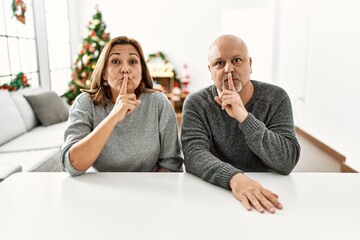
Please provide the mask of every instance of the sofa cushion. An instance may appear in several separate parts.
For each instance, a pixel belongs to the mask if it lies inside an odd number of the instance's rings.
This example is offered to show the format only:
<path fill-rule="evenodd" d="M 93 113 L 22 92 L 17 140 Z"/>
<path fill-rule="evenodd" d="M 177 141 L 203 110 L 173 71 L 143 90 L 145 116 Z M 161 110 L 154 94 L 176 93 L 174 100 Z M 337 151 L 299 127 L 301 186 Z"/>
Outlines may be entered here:
<path fill-rule="evenodd" d="M 25 97 L 30 104 L 37 117 L 43 126 L 49 126 L 49 125 L 67 120 L 69 116 L 69 112 L 67 107 L 58 95 L 54 92 L 47 92 L 34 95 L 25 95 Z"/>
<path fill-rule="evenodd" d="M 24 123 L 18 110 L 8 91 L 6 90 L 0 90 L 0 111 L 1 109 L 0 120 L 1 131 L 0 138 L 0 145 L 22 134 L 26 131 Z"/>
<path fill-rule="evenodd" d="M 60 148 L 64 140 L 64 133 L 66 126 L 66 122 L 62 122 L 60 123 L 45 127 L 43 126 L 39 126 L 28 132 L 20 136 L 5 144 L 0 146 L 0 153 L 17 152 L 22 151 L 37 150 L 53 148 Z"/>
<path fill-rule="evenodd" d="M 28 151 L 24 152 L 4 153 L 0 153 L 0 165 L 5 164 L 17 164 L 21 165 L 23 172 L 40 171 L 51 171 L 54 165 L 58 165 L 58 160 L 60 152 L 60 149 L 56 148 L 51 149 L 41 150 Z M 42 166 L 48 165 L 47 169 Z"/>
<path fill-rule="evenodd" d="M 29 95 L 38 94 L 44 92 L 45 92 L 45 90 L 41 88 L 25 88 L 23 89 L 19 89 L 21 90 L 11 92 L 10 94 L 18 110 L 19 111 L 25 125 L 26 131 L 28 131 L 40 124 L 35 114 L 27 100 L 25 99 L 24 95 Z"/>

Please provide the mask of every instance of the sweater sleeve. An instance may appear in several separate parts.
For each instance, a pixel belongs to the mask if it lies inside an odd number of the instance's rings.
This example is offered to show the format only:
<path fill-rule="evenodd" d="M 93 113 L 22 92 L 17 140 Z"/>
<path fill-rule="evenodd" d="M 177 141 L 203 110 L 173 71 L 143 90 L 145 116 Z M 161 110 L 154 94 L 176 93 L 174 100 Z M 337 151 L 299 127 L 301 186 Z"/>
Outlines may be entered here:
<path fill-rule="evenodd" d="M 241 123 L 239 123 L 239 127 L 243 132 L 249 147 L 263 162 L 268 168 L 285 175 L 290 174 L 297 163 L 300 155 L 300 146 L 295 135 L 292 111 L 290 99 L 286 93 L 284 93 L 284 98 L 276 108 L 270 112 L 269 121 L 266 125 L 257 119 L 253 114 L 249 113 L 248 117 Z"/>
<path fill-rule="evenodd" d="M 160 143 L 160 147 L 159 166 L 168 170 L 175 172 L 183 172 L 183 159 L 179 137 L 175 111 L 172 107 L 166 96 L 162 95 L 163 96 L 160 102 L 162 106 L 159 107 L 159 127 Z"/>
<path fill-rule="evenodd" d="M 232 176 L 243 171 L 234 167 L 230 164 L 222 161 L 210 152 L 211 146 L 212 145 L 209 132 L 210 130 L 204 122 L 206 120 L 205 116 L 200 115 L 203 110 L 199 105 L 198 110 L 192 102 L 192 98 L 188 97 L 185 101 L 183 111 L 183 120 L 181 138 L 183 147 L 185 164 L 186 171 L 195 175 L 211 183 L 225 188 L 230 189 L 229 183 Z"/>
<path fill-rule="evenodd" d="M 91 104 L 89 100 L 87 94 L 83 94 L 77 98 L 74 103 L 71 107 L 69 111 L 69 118 L 67 123 L 67 127 L 64 134 L 64 142 L 61 149 L 60 163 L 62 170 L 68 172 L 72 176 L 77 176 L 82 174 L 86 171 L 78 171 L 72 166 L 69 154 L 71 146 L 88 135 L 92 130 Z"/>

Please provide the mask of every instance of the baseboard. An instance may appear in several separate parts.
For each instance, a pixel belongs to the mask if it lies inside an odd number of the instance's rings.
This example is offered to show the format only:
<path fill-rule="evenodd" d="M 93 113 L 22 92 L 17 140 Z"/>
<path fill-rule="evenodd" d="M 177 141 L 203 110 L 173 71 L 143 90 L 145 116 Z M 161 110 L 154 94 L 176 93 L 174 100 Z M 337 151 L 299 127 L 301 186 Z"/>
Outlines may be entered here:
<path fill-rule="evenodd" d="M 341 164 L 345 163 L 346 157 L 332 148 L 325 144 L 320 141 L 308 133 L 298 127 L 295 127 L 296 133 L 304 138 L 319 148 L 324 151 L 338 161 Z"/>

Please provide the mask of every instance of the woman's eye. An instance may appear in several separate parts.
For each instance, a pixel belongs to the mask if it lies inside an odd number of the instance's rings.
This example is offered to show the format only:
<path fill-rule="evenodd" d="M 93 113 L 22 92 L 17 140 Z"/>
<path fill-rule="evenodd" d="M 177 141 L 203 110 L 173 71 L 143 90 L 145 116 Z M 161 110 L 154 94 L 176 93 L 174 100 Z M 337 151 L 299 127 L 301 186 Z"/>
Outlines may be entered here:
<path fill-rule="evenodd" d="M 116 64 L 120 63 L 120 61 L 116 59 L 112 59 L 111 62 L 112 64 Z"/>
<path fill-rule="evenodd" d="M 131 60 L 128 62 L 132 65 L 137 63 L 139 61 L 135 60 Z"/>

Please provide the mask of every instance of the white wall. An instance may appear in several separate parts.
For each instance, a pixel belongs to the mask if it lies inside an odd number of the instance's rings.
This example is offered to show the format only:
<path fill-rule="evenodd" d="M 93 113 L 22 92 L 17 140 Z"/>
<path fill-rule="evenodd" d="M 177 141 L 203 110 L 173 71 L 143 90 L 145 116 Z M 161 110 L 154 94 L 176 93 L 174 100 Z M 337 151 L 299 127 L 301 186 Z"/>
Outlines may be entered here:
<path fill-rule="evenodd" d="M 272 56 L 273 48 L 274 30 L 273 26 L 274 18 L 274 8 L 272 3 L 262 8 L 250 8 L 226 9 L 222 10 L 221 27 L 221 34 L 232 34 L 236 36 L 240 36 L 247 44 L 249 52 L 249 55 L 252 59 L 252 70 L 251 79 L 273 83 L 273 54 Z"/>
<path fill-rule="evenodd" d="M 135 38 L 141 43 L 146 55 L 152 53 L 160 51 L 164 52 L 168 59 L 174 66 L 176 71 L 180 76 L 183 62 L 188 65 L 191 82 L 189 86 L 190 90 L 200 89 L 212 83 L 207 67 L 207 49 L 212 40 L 221 33 L 221 14 L 223 9 L 250 8 L 263 8 L 268 6 L 268 0 L 210 0 L 206 1 L 184 0 L 166 0 L 120 1 L 102 0 L 96 1 L 78 0 L 78 11 L 81 12 L 78 16 L 78 25 L 82 26 L 91 18 L 93 6 L 98 2 L 99 7 L 103 14 L 103 18 L 108 27 L 111 37 L 122 35 L 126 35 Z M 82 38 L 86 32 L 82 32 L 85 27 L 79 27 L 79 42 L 81 42 Z"/>
<path fill-rule="evenodd" d="M 340 152 L 347 157 L 347 163 L 360 171 L 360 129 L 359 125 L 360 119 L 359 97 L 360 91 L 360 2 L 353 0 L 323 0 L 309 1 L 283 0 L 281 6 L 279 61 L 278 75 L 280 84 L 286 88 L 292 97 L 296 119 L 296 124 L 306 131 Z"/>

